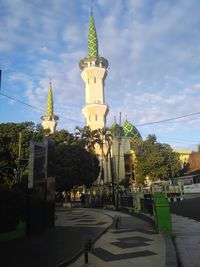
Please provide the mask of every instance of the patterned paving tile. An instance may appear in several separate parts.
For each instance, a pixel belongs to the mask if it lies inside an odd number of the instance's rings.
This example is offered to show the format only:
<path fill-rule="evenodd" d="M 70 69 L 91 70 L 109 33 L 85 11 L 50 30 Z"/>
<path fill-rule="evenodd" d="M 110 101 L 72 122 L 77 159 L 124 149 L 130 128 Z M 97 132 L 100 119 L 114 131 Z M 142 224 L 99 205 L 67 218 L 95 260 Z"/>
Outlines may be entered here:
<path fill-rule="evenodd" d="M 121 229 L 119 230 L 114 230 L 110 231 L 111 233 L 118 234 L 125 233 L 134 232 L 138 232 L 150 235 L 154 235 L 158 233 L 156 231 L 148 230 L 133 229 Z"/>
<path fill-rule="evenodd" d="M 125 253 L 121 254 L 117 254 L 117 255 L 110 252 L 104 249 L 100 248 L 96 248 L 93 252 L 92 250 L 92 254 L 106 262 L 111 261 L 116 261 L 130 258 L 143 257 L 154 255 L 158 255 L 157 254 L 148 250 L 141 251 L 137 252 Z"/>
<path fill-rule="evenodd" d="M 94 223 L 92 223 L 96 221 L 95 220 L 91 221 L 91 222 L 90 225 L 95 226 L 99 226 L 107 224 L 105 223 L 107 222 L 102 222 Z M 79 223 L 82 221 L 78 220 L 80 221 L 76 221 L 78 222 L 74 225 L 79 226 L 84 226 L 84 225 L 88 226 L 88 224 L 84 224 L 84 222 L 88 222 L 89 224 L 90 221 L 87 220 L 81 222 L 83 223 Z"/>
<path fill-rule="evenodd" d="M 121 238 L 117 238 L 117 240 L 124 242 L 128 242 L 126 243 L 131 242 L 132 242 L 136 240 L 136 241 L 145 242 L 154 241 L 151 239 L 146 238 L 139 236 L 135 236 L 133 237 L 127 237 Z"/>
<path fill-rule="evenodd" d="M 78 222 L 95 222 L 95 219 L 79 219 Z"/>
<path fill-rule="evenodd" d="M 111 244 L 116 246 L 120 248 L 129 248 L 140 247 L 149 246 L 149 244 L 142 242 L 134 242 L 130 243 L 122 242 L 111 242 Z"/>

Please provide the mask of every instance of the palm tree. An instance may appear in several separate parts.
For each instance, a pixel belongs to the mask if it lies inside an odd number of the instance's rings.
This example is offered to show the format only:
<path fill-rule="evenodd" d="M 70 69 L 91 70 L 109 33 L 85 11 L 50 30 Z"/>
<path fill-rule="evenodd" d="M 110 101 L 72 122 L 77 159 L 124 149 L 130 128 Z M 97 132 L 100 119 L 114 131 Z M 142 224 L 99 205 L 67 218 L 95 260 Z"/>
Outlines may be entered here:
<path fill-rule="evenodd" d="M 89 126 L 86 126 L 82 128 L 78 126 L 76 126 L 75 131 L 76 131 L 75 136 L 76 134 L 76 139 L 80 141 L 82 143 L 83 147 L 85 147 L 88 151 L 93 152 L 95 151 L 95 147 L 96 139 L 95 139 L 93 131 L 92 132 Z"/>
<path fill-rule="evenodd" d="M 112 143 L 112 136 L 111 132 L 109 128 L 100 128 L 92 131 L 89 126 L 84 126 L 86 127 L 81 128 L 77 126 L 74 130 L 78 130 L 76 132 L 77 139 L 82 140 L 84 147 L 88 150 L 97 154 L 101 155 L 102 161 L 104 160 L 105 161 L 106 169 L 106 180 L 108 180 L 108 164 Z M 101 172 L 103 172 L 103 161 L 102 163 L 102 167 Z"/>
<path fill-rule="evenodd" d="M 96 143 L 99 147 L 101 152 L 102 161 L 104 160 L 106 168 L 106 182 L 108 179 L 108 165 L 109 157 L 111 149 L 112 143 L 112 135 L 109 128 L 100 128 L 98 129 L 93 131 L 94 139 Z M 102 172 L 103 170 L 103 161 L 102 163 Z"/>

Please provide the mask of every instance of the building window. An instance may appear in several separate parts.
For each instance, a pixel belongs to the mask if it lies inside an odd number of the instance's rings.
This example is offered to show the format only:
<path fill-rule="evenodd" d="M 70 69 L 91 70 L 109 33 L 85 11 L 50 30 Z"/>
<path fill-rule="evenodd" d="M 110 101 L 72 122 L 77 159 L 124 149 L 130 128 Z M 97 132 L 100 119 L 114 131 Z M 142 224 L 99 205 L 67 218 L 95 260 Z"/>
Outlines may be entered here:
<path fill-rule="evenodd" d="M 88 120 L 90 121 L 90 116 L 89 114 Z"/>
<path fill-rule="evenodd" d="M 97 114 L 95 114 L 95 121 L 97 121 Z"/>
<path fill-rule="evenodd" d="M 94 83 L 96 83 L 96 77 L 94 75 Z"/>
<path fill-rule="evenodd" d="M 89 77 L 88 79 L 88 85 L 89 83 Z"/>

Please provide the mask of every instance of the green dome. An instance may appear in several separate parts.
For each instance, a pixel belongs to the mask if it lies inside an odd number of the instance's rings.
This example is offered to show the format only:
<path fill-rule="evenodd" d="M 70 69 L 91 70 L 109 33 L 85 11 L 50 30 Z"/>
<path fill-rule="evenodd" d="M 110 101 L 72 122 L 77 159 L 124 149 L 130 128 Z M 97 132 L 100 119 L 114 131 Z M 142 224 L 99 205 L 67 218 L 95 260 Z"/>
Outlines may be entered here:
<path fill-rule="evenodd" d="M 136 140 L 142 140 L 142 137 L 140 133 L 135 126 L 126 120 L 123 124 L 124 125 L 122 125 L 125 136 L 133 140 L 133 141 Z"/>
<path fill-rule="evenodd" d="M 117 137 L 121 136 L 121 137 L 125 136 L 125 134 L 123 128 L 124 127 L 120 127 L 119 124 L 116 123 L 116 120 L 113 125 L 111 127 L 111 129 L 110 129 L 113 136 L 113 137 Z"/>

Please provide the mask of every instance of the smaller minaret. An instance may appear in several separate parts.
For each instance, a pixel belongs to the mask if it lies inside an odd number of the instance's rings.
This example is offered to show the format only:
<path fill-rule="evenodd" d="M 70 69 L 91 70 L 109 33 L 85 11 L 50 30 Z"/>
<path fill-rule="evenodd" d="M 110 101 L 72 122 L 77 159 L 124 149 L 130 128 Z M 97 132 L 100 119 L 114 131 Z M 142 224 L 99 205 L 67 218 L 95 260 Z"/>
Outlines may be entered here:
<path fill-rule="evenodd" d="M 41 117 L 42 121 L 42 125 L 44 129 L 49 129 L 50 131 L 50 133 L 54 133 L 57 125 L 57 120 L 60 118 L 54 114 L 53 107 L 53 96 L 51 82 L 50 82 L 48 90 L 47 104 L 46 107 L 46 113 L 45 115 Z"/>

